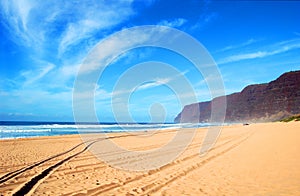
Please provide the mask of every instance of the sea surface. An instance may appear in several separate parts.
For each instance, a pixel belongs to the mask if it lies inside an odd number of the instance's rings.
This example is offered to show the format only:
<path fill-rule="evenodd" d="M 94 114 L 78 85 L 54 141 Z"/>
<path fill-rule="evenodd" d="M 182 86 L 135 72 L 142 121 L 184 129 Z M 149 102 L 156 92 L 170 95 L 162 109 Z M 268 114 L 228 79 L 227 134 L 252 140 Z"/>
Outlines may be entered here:
<path fill-rule="evenodd" d="M 205 127 L 210 126 L 207 124 L 195 124 L 187 123 L 183 124 L 163 123 L 165 124 L 157 123 L 101 123 L 85 123 L 63 122 L 31 122 L 27 121 L 23 122 L 17 121 L 0 121 L 0 139 L 24 138 L 45 136 L 66 135 L 78 134 L 80 131 L 80 134 L 99 133 L 122 132 L 140 131 L 161 130 L 167 129 L 190 128 Z"/>

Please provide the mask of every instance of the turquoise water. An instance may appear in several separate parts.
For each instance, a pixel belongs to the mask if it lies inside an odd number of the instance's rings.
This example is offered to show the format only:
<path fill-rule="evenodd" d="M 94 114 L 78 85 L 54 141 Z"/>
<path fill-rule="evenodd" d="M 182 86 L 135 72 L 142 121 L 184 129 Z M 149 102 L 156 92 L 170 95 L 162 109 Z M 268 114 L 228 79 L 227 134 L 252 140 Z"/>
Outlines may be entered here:
<path fill-rule="evenodd" d="M 0 139 L 23 138 L 44 136 L 67 135 L 78 134 L 80 131 L 80 134 L 99 133 L 121 132 L 144 131 L 151 130 L 174 129 L 183 128 L 204 127 L 209 125 L 207 124 L 179 124 L 165 123 L 167 124 L 155 123 L 124 123 L 120 124 L 116 123 L 84 123 L 76 124 L 73 122 L 20 122 L 6 121 L 2 121 L 0 124 Z"/>

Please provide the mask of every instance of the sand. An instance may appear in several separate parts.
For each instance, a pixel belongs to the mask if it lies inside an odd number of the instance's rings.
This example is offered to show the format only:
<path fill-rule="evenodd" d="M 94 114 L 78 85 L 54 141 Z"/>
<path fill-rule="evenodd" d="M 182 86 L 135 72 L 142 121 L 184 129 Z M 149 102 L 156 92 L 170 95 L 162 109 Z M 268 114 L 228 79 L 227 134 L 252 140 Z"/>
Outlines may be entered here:
<path fill-rule="evenodd" d="M 102 139 L 93 142 L 89 142 L 90 146 L 83 145 L 80 135 L 45 137 L 26 139 L 2 140 L 0 144 L 0 194 L 5 195 L 99 195 L 300 195 L 300 122 L 280 123 L 272 123 L 252 124 L 248 126 L 238 125 L 227 126 L 222 128 L 222 132 L 214 148 L 204 156 L 199 155 L 200 146 L 207 130 L 204 128 L 198 129 L 193 141 L 179 157 L 162 167 L 148 171 L 134 172 L 115 168 L 96 158 L 88 149 L 101 144 Z M 146 136 L 134 136 L 127 133 L 121 134 L 109 134 L 110 140 L 129 150 L 142 151 L 152 149 L 161 149 L 166 143 L 172 139 L 178 130 L 167 130 L 169 131 L 157 132 L 151 136 L 152 132 L 145 132 Z M 179 141 L 165 151 L 159 151 L 148 156 L 125 156 L 115 151 L 108 149 L 101 156 L 111 157 L 111 163 L 115 166 L 123 166 L 127 163 L 146 164 L 140 160 L 146 159 L 150 162 L 163 159 L 167 155 L 177 150 L 180 143 Z M 180 130 L 188 133 L 190 130 Z M 186 138 L 182 137 L 182 142 Z"/>

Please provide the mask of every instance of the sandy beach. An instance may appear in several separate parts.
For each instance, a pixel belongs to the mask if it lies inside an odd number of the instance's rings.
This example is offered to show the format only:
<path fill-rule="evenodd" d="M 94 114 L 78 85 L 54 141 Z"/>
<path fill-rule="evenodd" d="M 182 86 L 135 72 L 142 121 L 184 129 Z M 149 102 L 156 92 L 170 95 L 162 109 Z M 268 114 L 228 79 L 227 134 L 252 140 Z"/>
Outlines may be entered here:
<path fill-rule="evenodd" d="M 96 142 L 100 146 L 102 139 L 88 145 L 83 144 L 79 135 L 45 137 L 21 139 L 2 140 L 0 144 L 0 191 L 1 195 L 107 195 L 300 195 L 300 158 L 299 154 L 300 146 L 300 122 L 285 123 L 277 122 L 271 123 L 252 124 L 246 127 L 240 124 L 222 127 L 222 132 L 214 148 L 204 156 L 199 155 L 200 146 L 208 128 L 198 129 L 194 139 L 185 151 L 173 161 L 160 168 L 141 172 L 133 172 L 117 169 L 96 158 L 89 150 Z M 110 134 L 108 139 L 129 150 L 141 151 L 158 148 L 171 140 L 178 130 L 167 130 L 155 133 L 152 137 L 134 136 L 127 133 Z M 106 156 L 113 156 L 113 165 L 124 164 L 124 161 L 137 162 L 144 157 L 130 157 L 126 160 L 112 151 Z M 151 158 L 158 160 L 170 152 L 160 152 Z M 174 145 L 170 150 L 176 151 L 178 146 Z"/>

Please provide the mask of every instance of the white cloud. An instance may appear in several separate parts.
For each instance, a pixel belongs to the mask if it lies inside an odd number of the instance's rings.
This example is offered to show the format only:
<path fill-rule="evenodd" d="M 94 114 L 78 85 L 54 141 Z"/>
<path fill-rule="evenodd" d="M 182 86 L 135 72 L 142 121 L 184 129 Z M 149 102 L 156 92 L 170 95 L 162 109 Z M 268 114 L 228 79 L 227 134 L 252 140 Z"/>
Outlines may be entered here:
<path fill-rule="evenodd" d="M 18 1 L 18 0 L 7 1 L 3 0 L 5 1 L 1 1 L 1 14 L 6 20 L 7 21 L 3 21 L 6 26 L 8 29 L 12 38 L 16 43 L 20 44 L 20 42 L 21 42 L 27 45 L 29 44 L 31 40 L 33 40 L 32 36 L 28 31 L 27 25 L 28 21 L 28 16 L 33 6 L 34 5 L 30 2 L 22 0 Z"/>
<path fill-rule="evenodd" d="M 137 90 L 142 90 L 151 88 L 159 86 L 166 84 L 171 81 L 171 78 L 165 78 L 163 79 L 156 79 L 156 80 L 152 82 L 146 83 L 138 87 Z"/>
<path fill-rule="evenodd" d="M 223 48 L 217 51 L 218 52 L 224 52 L 230 50 L 236 49 L 250 45 L 258 41 L 259 40 L 256 40 L 252 38 L 253 39 L 250 39 L 242 43 L 235 45 L 230 45 Z"/>
<path fill-rule="evenodd" d="M 117 1 L 113 3 L 108 3 L 101 1 L 76 2 L 74 1 L 56 1 L 54 2 L 44 1 L 6 0 L 0 1 L 0 13 L 2 21 L 8 33 L 6 35 L 17 44 L 29 47 L 33 54 L 33 65 L 28 68 L 28 70 L 23 71 L 21 77 L 16 78 L 18 83 L 28 85 L 39 81 L 51 72 L 52 80 L 49 76 L 47 79 L 52 86 L 64 86 L 66 81 L 75 76 L 79 67 L 80 63 L 86 54 L 89 48 L 102 37 L 95 38 L 95 34 L 101 32 L 109 33 L 117 25 L 125 21 L 136 13 L 132 9 L 132 1 Z M 55 67 L 52 59 L 57 57 L 62 63 Z M 72 50 L 72 58 L 68 58 L 66 51 Z M 48 60 L 48 56 L 51 56 Z"/>
<path fill-rule="evenodd" d="M 133 10 L 132 10 L 130 1 L 119 1 L 118 3 L 104 4 L 98 1 L 98 3 L 94 5 L 90 4 L 85 5 L 80 9 L 78 14 L 81 14 L 80 19 L 76 20 L 71 23 L 69 23 L 62 37 L 59 47 L 59 52 L 62 53 L 66 51 L 70 46 L 74 45 L 87 38 L 93 35 L 97 32 L 109 29 L 122 22 L 128 20 L 129 17 L 134 14 Z"/>
<path fill-rule="evenodd" d="M 0 2 L 1 15 L 12 39 L 18 44 L 22 44 L 38 50 L 42 47 L 50 45 L 56 45 L 59 49 L 60 54 L 62 54 L 71 47 L 89 38 L 97 32 L 105 30 L 109 30 L 115 26 L 127 20 L 131 16 L 135 14 L 131 7 L 132 1 L 117 1 L 113 3 L 106 3 L 102 1 L 92 1 L 78 3 L 73 1 L 60 1 L 50 2 L 44 1 L 4 0 Z"/>
<path fill-rule="evenodd" d="M 267 57 L 286 52 L 300 48 L 300 39 L 295 39 L 293 40 L 289 40 L 281 42 L 271 45 L 269 50 L 261 51 L 257 51 L 248 53 L 238 54 L 232 55 L 218 61 L 218 64 L 223 64 L 241 61 L 241 60 L 245 60 L 261 58 Z"/>
<path fill-rule="evenodd" d="M 79 65 L 65 66 L 61 67 L 61 70 L 60 68 L 62 75 L 69 77 L 72 76 L 75 76 L 76 75 L 80 65 L 78 64 Z"/>
<path fill-rule="evenodd" d="M 176 18 L 176 19 L 169 21 L 168 20 L 164 20 L 158 23 L 158 25 L 168 26 L 170 27 L 177 28 L 175 27 L 180 27 L 186 23 L 187 21 L 186 19 L 182 18 Z"/>
<path fill-rule="evenodd" d="M 191 27 L 192 30 L 196 29 L 200 29 L 207 25 L 209 23 L 216 19 L 218 16 L 219 15 L 215 12 L 211 12 L 213 13 L 205 13 L 201 15 L 196 23 L 192 26 Z"/>
<path fill-rule="evenodd" d="M 234 55 L 230 56 L 226 58 L 222 61 L 219 63 L 222 64 L 227 63 L 234 62 L 242 60 L 253 59 L 257 58 L 261 58 L 266 56 L 270 53 L 266 52 L 258 51 L 258 52 L 242 54 Z"/>
<path fill-rule="evenodd" d="M 25 77 L 25 79 L 24 86 L 29 85 L 41 79 L 42 78 L 52 70 L 56 66 L 54 65 L 49 63 L 49 64 L 39 68 L 39 69 L 32 71 L 28 71 L 28 70 L 21 73 L 21 76 Z"/>
<path fill-rule="evenodd" d="M 109 37 L 103 40 L 99 43 L 100 45 L 96 46 L 94 50 L 90 53 L 88 57 L 82 66 L 81 65 L 80 73 L 86 73 L 91 72 L 101 67 L 105 67 L 121 54 L 130 48 L 134 48 L 150 40 L 155 40 L 156 38 L 154 35 L 155 32 L 150 32 L 141 28 L 137 30 L 128 30 L 119 32 L 117 36 Z"/>
<path fill-rule="evenodd" d="M 172 76 L 164 78 L 158 78 L 153 81 L 145 83 L 141 85 L 136 88 L 131 88 L 115 90 L 111 92 L 107 91 L 103 89 L 98 85 L 96 83 L 96 88 L 95 92 L 96 100 L 98 104 L 108 104 L 109 99 L 114 99 L 114 105 L 118 99 L 123 101 L 120 101 L 120 104 L 124 104 L 123 96 L 133 92 L 136 91 L 143 90 L 156 87 L 158 86 L 165 85 L 169 83 L 174 80 L 180 76 L 187 74 L 190 70 L 186 70 L 182 72 Z M 91 98 L 90 97 L 90 95 L 85 95 L 87 94 L 83 91 L 81 96 L 81 94 L 79 95 L 81 99 Z"/>
<path fill-rule="evenodd" d="M 155 80 L 154 81 L 143 84 L 136 89 L 138 90 L 142 90 L 151 88 L 167 84 L 173 80 L 179 77 L 180 76 L 182 76 L 189 72 L 189 70 L 186 70 L 174 76 L 166 78 L 158 78 Z"/>

